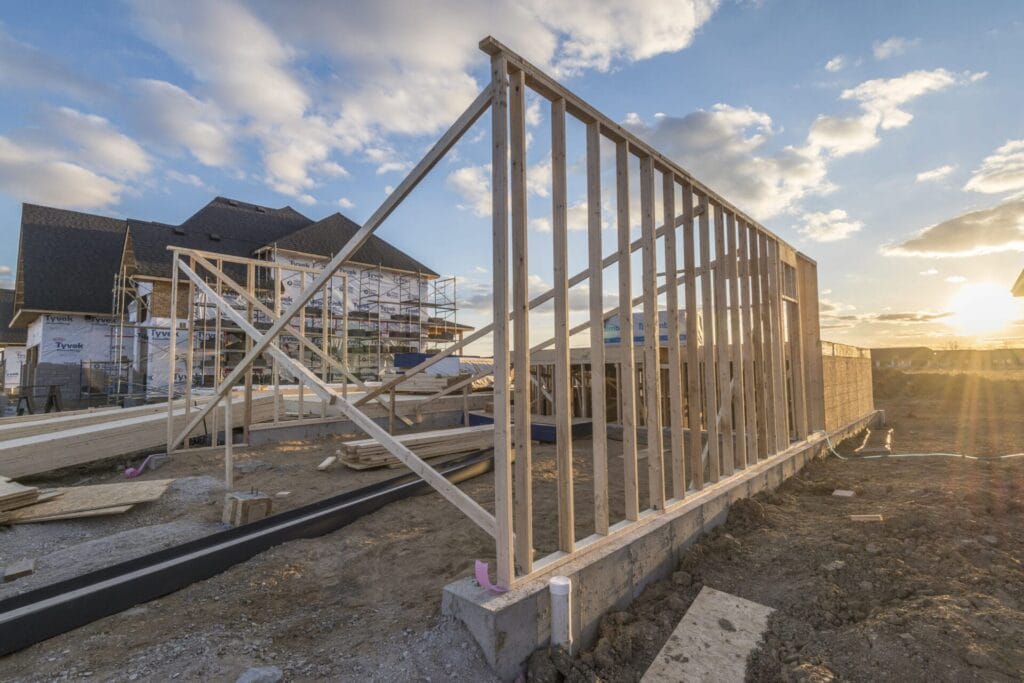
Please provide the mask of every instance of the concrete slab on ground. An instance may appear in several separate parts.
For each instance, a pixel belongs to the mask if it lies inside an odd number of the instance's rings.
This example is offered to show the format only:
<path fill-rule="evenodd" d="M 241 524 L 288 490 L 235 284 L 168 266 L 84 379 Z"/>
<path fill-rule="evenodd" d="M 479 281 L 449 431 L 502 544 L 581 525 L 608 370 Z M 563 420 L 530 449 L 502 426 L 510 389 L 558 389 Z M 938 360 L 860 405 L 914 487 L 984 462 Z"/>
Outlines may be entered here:
<path fill-rule="evenodd" d="M 641 683 L 673 683 L 677 681 L 740 682 L 744 680 L 747 658 L 760 642 L 773 609 L 705 586 L 700 592 L 650 667 L 641 679 Z"/>

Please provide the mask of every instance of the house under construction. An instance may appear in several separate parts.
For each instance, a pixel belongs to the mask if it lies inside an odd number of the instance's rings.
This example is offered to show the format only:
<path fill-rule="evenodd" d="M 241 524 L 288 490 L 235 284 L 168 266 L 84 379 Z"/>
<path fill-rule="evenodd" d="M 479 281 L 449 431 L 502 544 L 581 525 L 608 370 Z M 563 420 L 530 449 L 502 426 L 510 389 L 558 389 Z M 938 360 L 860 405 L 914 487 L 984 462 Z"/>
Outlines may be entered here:
<path fill-rule="evenodd" d="M 315 222 L 291 208 L 272 209 L 218 196 L 182 223 L 175 225 L 131 219 L 124 220 L 29 204 L 23 206 L 16 287 L 12 295 L 10 327 L 27 335 L 23 361 L 9 361 L 8 378 L 6 393 L 44 394 L 55 384 L 69 406 L 80 400 L 90 402 L 136 402 L 166 397 L 170 383 L 179 394 L 189 373 L 195 386 L 213 386 L 232 366 L 232 354 L 242 347 L 238 330 L 222 324 L 218 334 L 212 314 L 201 326 L 194 362 L 189 372 L 182 357 L 175 365 L 173 383 L 168 357 L 172 271 L 169 248 L 192 248 L 216 255 L 296 266 L 282 271 L 280 302 L 286 306 L 310 273 L 315 273 L 359 228 L 339 213 Z M 374 237 L 342 267 L 325 309 L 329 313 L 328 344 L 337 360 L 345 354 L 354 372 L 362 378 L 378 378 L 399 352 L 426 352 L 466 331 L 457 321 L 455 283 L 383 240 Z M 272 301 L 266 282 L 251 284 Z M 236 263 L 232 272 L 245 281 L 246 269 Z M 184 321 L 178 334 L 183 345 L 186 334 Z"/>

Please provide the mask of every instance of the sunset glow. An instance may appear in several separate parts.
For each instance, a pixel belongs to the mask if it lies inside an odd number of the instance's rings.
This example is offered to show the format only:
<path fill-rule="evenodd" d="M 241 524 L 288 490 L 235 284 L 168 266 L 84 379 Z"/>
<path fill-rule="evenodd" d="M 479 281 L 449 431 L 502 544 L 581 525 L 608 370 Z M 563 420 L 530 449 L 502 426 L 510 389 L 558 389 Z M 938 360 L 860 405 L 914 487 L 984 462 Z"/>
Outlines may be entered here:
<path fill-rule="evenodd" d="M 1020 317 L 1020 304 L 1005 287 L 989 282 L 965 284 L 957 291 L 950 302 L 951 317 L 947 320 L 960 334 L 969 335 L 991 334 L 1002 331 L 1012 322 Z"/>

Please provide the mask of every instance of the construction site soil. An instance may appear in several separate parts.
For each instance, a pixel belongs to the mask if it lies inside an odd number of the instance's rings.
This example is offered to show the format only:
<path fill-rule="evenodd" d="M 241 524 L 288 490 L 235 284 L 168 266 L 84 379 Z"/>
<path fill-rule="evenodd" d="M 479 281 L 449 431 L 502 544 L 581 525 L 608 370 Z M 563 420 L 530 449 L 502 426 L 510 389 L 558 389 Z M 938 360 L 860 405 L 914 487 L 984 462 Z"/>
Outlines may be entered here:
<path fill-rule="evenodd" d="M 1022 487 L 1024 483 L 1024 458 L 995 463 L 939 458 L 845 461 L 832 457 L 809 466 L 775 492 L 733 506 L 728 522 L 689 550 L 672 579 L 651 585 L 630 609 L 605 616 L 596 645 L 574 658 L 542 651 L 531 660 L 531 678 L 538 680 L 639 680 L 703 584 L 776 608 L 766 641 L 747 664 L 751 680 L 1019 680 L 1024 670 Z M 486 664 L 465 628 L 439 615 L 442 586 L 471 572 L 472 560 L 493 557 L 493 541 L 434 493 L 396 502 L 329 535 L 276 547 L 213 578 L 0 659 L 0 680 L 234 680 L 251 667 L 277 667 L 286 680 L 493 680 Z M 0 532 L 0 562 L 36 557 L 41 570 L 0 589 L 0 597 L 220 528 L 222 465 L 218 453 L 183 455 L 144 478 L 180 478 L 162 499 L 116 517 L 20 526 Z M 878 376 L 876 401 L 894 426 L 896 452 L 950 451 L 971 447 L 974 455 L 1003 454 L 1024 441 L 1024 390 L 969 379 Z M 315 465 L 338 448 L 336 439 L 239 450 L 236 488 L 291 492 L 273 502 L 279 511 L 399 474 L 400 470 L 316 472 Z M 553 448 L 534 445 L 536 542 L 542 553 L 556 545 Z M 578 535 L 590 533 L 589 441 L 576 448 Z M 492 506 L 493 476 L 484 475 L 459 486 L 488 509 Z M 65 474 L 60 483 L 103 483 L 118 475 L 108 466 Z M 850 513 L 881 513 L 883 523 L 851 522 Z M 832 497 L 836 488 L 855 490 L 853 499 Z M 977 408 L 963 402 L 964 392 L 974 392 Z M 621 498 L 613 501 L 613 517 L 621 514 Z"/>
<path fill-rule="evenodd" d="M 776 490 L 733 505 L 726 523 L 691 548 L 670 580 L 653 584 L 625 611 L 610 613 L 602 620 L 596 645 L 573 659 L 560 652 L 539 651 L 531 660 L 532 680 L 639 681 L 702 587 L 706 585 L 775 608 L 764 643 L 748 660 L 748 681 L 1018 681 L 1024 676 L 1024 516 L 1024 457 L 992 462 L 939 457 L 860 460 L 831 458 L 811 464 Z M 894 428 L 894 453 L 961 452 L 979 457 L 1017 452 L 1024 441 L 1024 384 L 972 376 L 887 373 L 875 377 L 876 402 Z M 851 522 L 849 514 L 881 514 L 882 523 Z M 856 439 L 840 446 L 839 453 L 851 458 Z M 836 488 L 856 491 L 852 499 L 831 496 Z"/>

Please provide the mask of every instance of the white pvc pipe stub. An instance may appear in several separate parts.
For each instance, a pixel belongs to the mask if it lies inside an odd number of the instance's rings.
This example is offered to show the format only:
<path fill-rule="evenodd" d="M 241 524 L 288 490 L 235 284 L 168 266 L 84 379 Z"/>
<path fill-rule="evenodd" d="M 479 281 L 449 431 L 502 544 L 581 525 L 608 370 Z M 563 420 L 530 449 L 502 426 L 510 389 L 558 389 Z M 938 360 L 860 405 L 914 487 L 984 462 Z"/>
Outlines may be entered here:
<path fill-rule="evenodd" d="M 571 600 L 572 584 L 570 578 L 563 576 L 554 576 L 549 581 L 549 587 L 551 602 L 551 646 L 561 646 L 567 651 L 571 651 L 572 645 L 572 617 Z"/>

